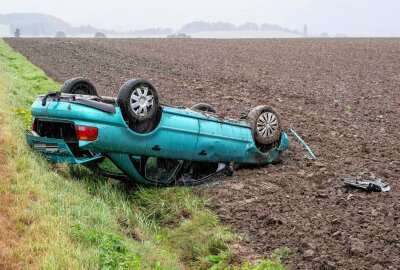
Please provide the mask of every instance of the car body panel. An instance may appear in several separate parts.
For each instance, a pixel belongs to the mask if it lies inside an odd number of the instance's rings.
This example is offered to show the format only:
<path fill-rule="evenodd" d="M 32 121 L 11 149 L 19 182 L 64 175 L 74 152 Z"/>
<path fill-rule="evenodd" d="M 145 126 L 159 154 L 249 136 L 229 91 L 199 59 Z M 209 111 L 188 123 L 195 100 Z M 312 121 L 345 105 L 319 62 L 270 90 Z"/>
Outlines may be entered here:
<path fill-rule="evenodd" d="M 232 125 L 214 121 L 200 120 L 200 131 L 196 150 L 196 154 L 200 157 L 196 160 L 216 162 L 228 162 L 232 161 L 237 162 L 241 162 L 242 158 L 245 154 L 247 145 L 251 143 L 252 139 L 251 131 L 248 127 L 232 126 Z"/>
<path fill-rule="evenodd" d="M 144 184 L 149 184 L 149 180 L 145 179 L 137 170 L 134 165 L 132 161 L 132 157 L 128 154 L 117 152 L 112 152 L 108 154 L 109 158 L 125 173 L 132 179 L 139 183 Z"/>
<path fill-rule="evenodd" d="M 46 102 L 45 106 L 42 106 L 42 102 L 41 99 L 37 99 L 31 106 L 31 114 L 35 117 L 39 117 L 59 119 L 78 120 L 89 121 L 93 123 L 106 123 L 109 125 L 127 127 L 125 123 L 121 113 L 119 107 L 116 108 L 116 113 L 114 114 L 109 113 L 87 106 L 79 104 L 75 104 L 68 102 L 64 102 L 50 101 Z"/>
<path fill-rule="evenodd" d="M 186 114 L 180 114 L 172 113 L 168 110 L 163 110 L 161 120 L 156 131 L 147 135 L 146 150 L 146 156 L 167 157 L 174 159 L 178 159 L 191 160 L 193 156 L 193 153 L 196 147 L 199 130 L 199 120 Z"/>

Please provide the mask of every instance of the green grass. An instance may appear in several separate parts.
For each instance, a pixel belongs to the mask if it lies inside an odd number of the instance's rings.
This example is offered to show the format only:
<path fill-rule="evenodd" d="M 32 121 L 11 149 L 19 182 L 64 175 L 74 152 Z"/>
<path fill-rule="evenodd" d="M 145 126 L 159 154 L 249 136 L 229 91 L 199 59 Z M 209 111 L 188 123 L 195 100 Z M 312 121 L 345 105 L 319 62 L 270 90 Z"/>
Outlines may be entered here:
<path fill-rule="evenodd" d="M 283 269 L 280 258 L 264 261 L 255 266 L 247 264 L 236 268 L 230 265 L 232 254 L 230 248 L 231 242 L 240 240 L 226 227 L 221 225 L 216 215 L 209 210 L 207 200 L 195 195 L 192 189 L 181 187 L 161 188 L 132 188 L 112 180 L 103 178 L 81 167 L 75 168 L 80 172 L 77 178 L 66 165 L 55 166 L 48 163 L 28 147 L 25 141 L 25 134 L 31 120 L 29 107 L 37 95 L 59 89 L 60 85 L 50 79 L 39 69 L 9 47 L 4 41 L 0 39 L 0 113 L 6 121 L 1 130 L 1 137 L 4 149 L 0 150 L 6 154 L 11 177 L 11 185 L 0 186 L 0 193 L 13 193 L 18 199 L 13 207 L 14 219 L 21 236 L 19 244 L 13 253 L 23 268 L 54 269 L 225 269 Z"/>

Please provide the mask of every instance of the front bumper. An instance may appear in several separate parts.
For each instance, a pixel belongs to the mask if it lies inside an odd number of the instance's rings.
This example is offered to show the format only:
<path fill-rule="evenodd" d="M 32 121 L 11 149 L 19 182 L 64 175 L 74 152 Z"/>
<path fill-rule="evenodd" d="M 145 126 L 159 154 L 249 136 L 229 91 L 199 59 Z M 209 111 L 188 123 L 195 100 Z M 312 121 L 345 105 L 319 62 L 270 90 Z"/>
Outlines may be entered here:
<path fill-rule="evenodd" d="M 72 152 L 66 142 L 62 139 L 49 138 L 41 137 L 32 133 L 26 135 L 28 145 L 41 154 L 51 163 L 59 163 L 80 164 L 92 161 L 99 159 L 103 157 L 103 155 L 98 153 L 92 153 L 92 155 L 88 157 L 77 158 Z"/>
<path fill-rule="evenodd" d="M 279 152 L 283 152 L 289 148 L 289 142 L 288 135 L 284 132 L 282 132 L 279 146 L 277 149 Z"/>
<path fill-rule="evenodd" d="M 278 145 L 275 147 L 266 152 L 261 152 L 255 145 L 251 145 L 248 149 L 246 153 L 246 156 L 242 162 L 242 163 L 253 164 L 259 164 L 259 165 L 272 163 L 276 162 L 281 154 L 289 148 L 289 141 L 288 136 L 284 131 L 283 133 L 282 131 L 280 140 Z"/>
<path fill-rule="evenodd" d="M 280 140 L 279 145 L 277 148 L 274 148 L 267 152 L 268 153 L 263 153 L 266 163 L 272 163 L 276 162 L 281 154 L 289 148 L 289 141 L 288 136 L 284 131 L 283 133 L 282 131 Z"/>

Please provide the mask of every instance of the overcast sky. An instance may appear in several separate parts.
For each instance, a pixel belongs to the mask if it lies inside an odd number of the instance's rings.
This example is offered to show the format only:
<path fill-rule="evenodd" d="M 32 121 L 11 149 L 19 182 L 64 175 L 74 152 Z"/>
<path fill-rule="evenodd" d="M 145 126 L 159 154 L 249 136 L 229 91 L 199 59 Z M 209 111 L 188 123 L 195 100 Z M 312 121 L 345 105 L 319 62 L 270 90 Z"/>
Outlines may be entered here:
<path fill-rule="evenodd" d="M 267 22 L 280 25 L 294 29 L 302 29 L 304 24 L 308 24 L 309 34 L 326 32 L 333 34 L 339 33 L 352 34 L 365 34 L 372 35 L 387 32 L 400 33 L 400 0 L 241 0 L 237 1 L 231 0 L 148 0 L 144 1 L 130 0 L 114 0 L 110 1 L 84 0 L 0 0 L 0 13 L 30 12 L 50 14 L 61 18 L 75 26 L 89 24 L 96 27 L 120 30 L 137 30 L 152 27 L 169 27 L 177 30 L 186 23 L 199 20 L 208 21 L 222 21 L 240 24 L 250 21 L 260 24 Z"/>

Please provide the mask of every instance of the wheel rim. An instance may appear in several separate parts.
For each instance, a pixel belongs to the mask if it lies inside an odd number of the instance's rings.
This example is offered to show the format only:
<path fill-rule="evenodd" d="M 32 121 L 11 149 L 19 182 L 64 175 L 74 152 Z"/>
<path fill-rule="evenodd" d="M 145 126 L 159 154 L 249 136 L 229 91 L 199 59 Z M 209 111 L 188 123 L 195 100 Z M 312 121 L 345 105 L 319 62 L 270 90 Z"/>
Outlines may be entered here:
<path fill-rule="evenodd" d="M 257 130 L 259 135 L 264 138 L 270 138 L 274 136 L 278 130 L 278 120 L 275 114 L 274 114 L 270 112 L 265 112 L 261 114 L 257 120 Z"/>
<path fill-rule="evenodd" d="M 134 113 L 140 116 L 146 116 L 153 105 L 153 98 L 152 91 L 146 86 L 139 86 L 132 92 L 131 97 L 131 107 Z"/>

